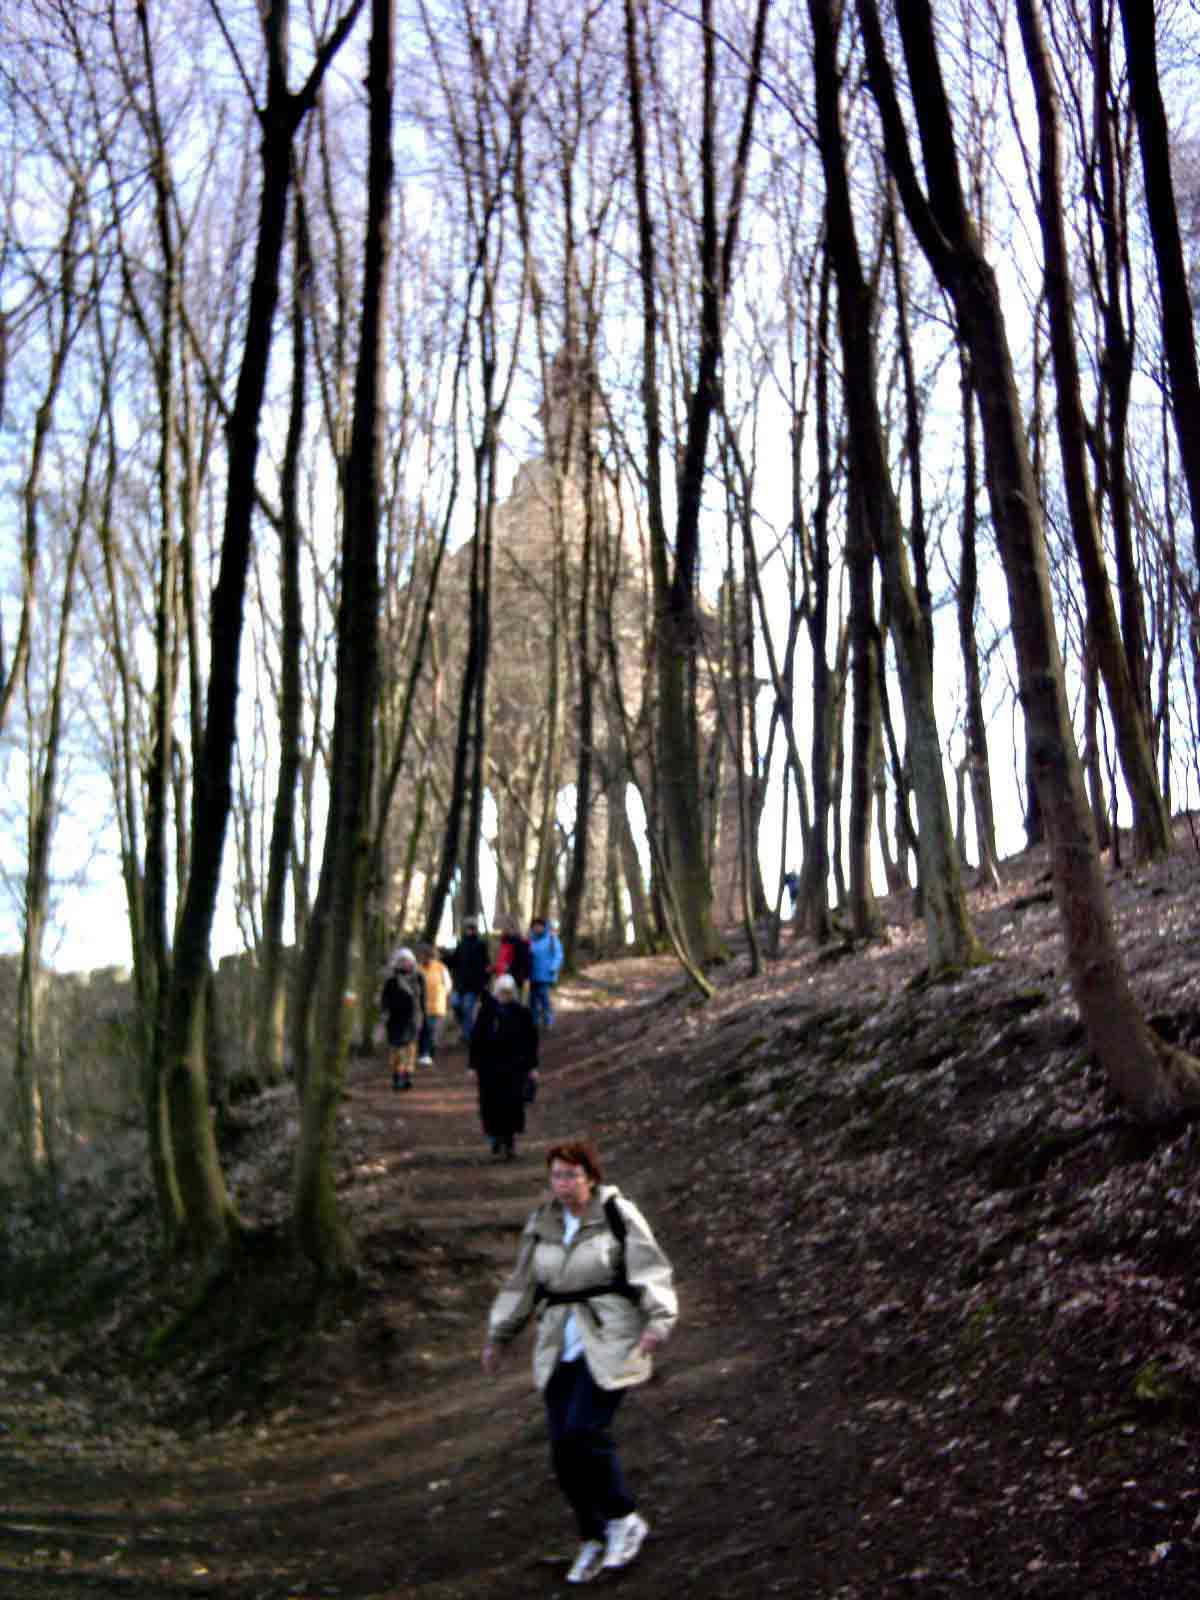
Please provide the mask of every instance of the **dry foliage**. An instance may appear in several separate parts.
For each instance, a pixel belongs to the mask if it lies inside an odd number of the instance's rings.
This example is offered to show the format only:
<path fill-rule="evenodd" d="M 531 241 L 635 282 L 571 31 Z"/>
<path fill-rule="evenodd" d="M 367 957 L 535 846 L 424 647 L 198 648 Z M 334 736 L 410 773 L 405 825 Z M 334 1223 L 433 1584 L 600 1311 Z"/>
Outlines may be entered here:
<path fill-rule="evenodd" d="M 1090 1063 L 1066 983 L 1044 861 L 1034 854 L 1006 864 L 1002 889 L 973 898 L 977 929 L 996 960 L 950 984 L 923 982 L 923 933 L 892 900 L 885 941 L 820 949 L 785 937 L 781 958 L 753 982 L 741 957 L 716 974 L 717 998 L 702 1006 L 665 960 L 612 962 L 565 987 L 524 1160 L 499 1169 L 484 1158 L 461 1050 L 448 1050 L 411 1096 L 392 1096 L 379 1062 L 357 1062 L 344 1110 L 341 1189 L 363 1247 L 362 1283 L 340 1297 L 319 1296 L 289 1247 L 286 1220 L 296 1108 L 286 1087 L 237 1108 L 223 1134 L 226 1166 L 251 1230 L 227 1280 L 192 1309 L 154 1251 L 139 1140 L 130 1134 L 79 1154 L 57 1200 L 38 1209 L 10 1197 L 0 1238 L 4 1493 L 0 1594 L 254 1597 L 514 1597 L 559 1591 L 572 1534 L 552 1483 L 523 1351 L 492 1386 L 476 1366 L 483 1310 L 541 1180 L 536 1148 L 549 1137 L 587 1127 L 602 1141 L 615 1179 L 641 1202 L 678 1264 L 685 1316 L 651 1387 L 630 1399 L 618 1423 L 628 1469 L 654 1530 L 626 1589 L 650 1597 L 797 1594 L 849 1600 L 896 1596 L 1177 1597 L 1200 1593 L 1200 1474 L 1193 1445 L 1200 1361 L 1194 1262 L 1200 1242 L 1200 1135 L 1191 1123 L 1152 1135 L 1128 1125 Z M 1188 835 L 1168 864 L 1110 874 L 1123 947 L 1147 1011 L 1171 1039 L 1200 1051 L 1200 864 Z"/>

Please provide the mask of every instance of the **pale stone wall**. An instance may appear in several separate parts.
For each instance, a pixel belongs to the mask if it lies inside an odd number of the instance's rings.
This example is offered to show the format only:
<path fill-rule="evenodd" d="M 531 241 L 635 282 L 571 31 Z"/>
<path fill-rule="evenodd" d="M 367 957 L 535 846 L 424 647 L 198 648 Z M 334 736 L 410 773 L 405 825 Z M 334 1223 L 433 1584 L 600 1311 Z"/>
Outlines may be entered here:
<path fill-rule="evenodd" d="M 559 730 L 561 787 L 572 784 L 578 759 L 574 736 L 580 672 L 576 636 L 585 511 L 581 485 L 571 476 L 562 481 L 549 461 L 539 458 L 520 467 L 509 495 L 495 512 L 491 647 L 488 696 L 490 784 L 499 811 L 495 845 L 502 861 L 496 911 L 526 923 L 534 913 L 558 914 L 557 898 L 535 907 L 532 878 L 547 763 L 555 729 L 547 701 L 556 604 L 560 630 Z M 650 605 L 648 573 L 636 536 L 636 518 L 622 515 L 613 487 L 606 484 L 595 500 L 596 560 L 603 570 L 617 563 L 620 575 L 606 613 L 619 638 L 626 711 L 635 718 L 642 706 L 644 639 Z M 441 814 L 450 778 L 453 738 L 466 641 L 465 614 L 472 550 L 458 550 L 442 569 L 434 656 L 442 668 L 440 746 L 435 765 Z M 613 921 L 608 807 L 600 758 L 608 743 L 612 715 L 604 705 L 609 669 L 605 660 L 596 684 L 594 793 L 589 824 L 589 873 L 581 919 L 581 933 L 604 941 Z M 737 877 L 737 807 L 731 757 L 724 751 L 715 835 L 713 911 L 720 923 L 741 917 Z M 391 919 L 398 917 L 406 823 L 412 812 L 413 785 L 402 779 L 389 849 L 388 892 Z M 441 842 L 439 831 L 426 832 L 408 912 L 410 925 L 419 920 Z M 569 865 L 565 832 L 556 839 L 556 881 L 562 885 Z M 705 738 L 714 738 L 718 725 L 711 698 L 701 717 Z M 592 646 L 594 657 L 600 644 L 594 622 Z M 624 900 L 623 874 L 616 894 Z"/>

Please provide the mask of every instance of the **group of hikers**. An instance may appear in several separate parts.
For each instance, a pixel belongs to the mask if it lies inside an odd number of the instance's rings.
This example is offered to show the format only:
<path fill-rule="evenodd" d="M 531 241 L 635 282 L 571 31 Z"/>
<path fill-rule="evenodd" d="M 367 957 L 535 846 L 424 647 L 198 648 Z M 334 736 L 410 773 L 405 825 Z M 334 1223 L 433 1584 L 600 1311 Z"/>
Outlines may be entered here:
<path fill-rule="evenodd" d="M 452 1012 L 469 1051 L 469 1069 L 477 1075 L 481 1118 L 494 1158 L 515 1159 L 515 1137 L 525 1129 L 525 1107 L 537 1092 L 539 1032 L 553 1025 L 552 993 L 561 972 L 564 953 L 554 923 L 538 915 L 523 936 L 515 919 L 504 921 L 494 958 L 476 917 L 465 918 L 457 945 L 441 952 L 431 942 L 397 949 L 380 997 L 388 1047 L 392 1086 L 397 1091 L 411 1088 L 418 1069 L 432 1066 L 447 1016 Z"/>
<path fill-rule="evenodd" d="M 488 1376 L 497 1372 L 503 1353 L 532 1319 L 536 1321 L 532 1378 L 544 1401 L 553 1470 L 576 1522 L 581 1542 L 566 1574 L 568 1584 L 586 1583 L 634 1561 L 649 1531 L 622 1469 L 611 1427 L 624 1394 L 650 1377 L 654 1356 L 674 1328 L 678 1308 L 671 1264 L 638 1206 L 605 1180 L 599 1152 L 588 1139 L 555 1142 L 545 1155 L 548 1189 L 525 1223 L 515 1264 L 492 1304 L 481 1362 Z M 410 1088 L 417 1068 L 432 1066 L 445 1018 L 453 1011 L 469 1051 L 469 1069 L 477 1076 L 480 1116 L 493 1159 L 515 1159 L 515 1137 L 525 1129 L 525 1108 L 537 1093 L 539 1035 L 553 1023 L 551 996 L 562 966 L 563 950 L 552 922 L 535 917 L 525 938 L 511 919 L 503 926 L 494 960 L 476 918 L 468 917 L 454 949 L 440 952 L 429 943 L 397 950 L 381 995 L 394 1089 Z"/>

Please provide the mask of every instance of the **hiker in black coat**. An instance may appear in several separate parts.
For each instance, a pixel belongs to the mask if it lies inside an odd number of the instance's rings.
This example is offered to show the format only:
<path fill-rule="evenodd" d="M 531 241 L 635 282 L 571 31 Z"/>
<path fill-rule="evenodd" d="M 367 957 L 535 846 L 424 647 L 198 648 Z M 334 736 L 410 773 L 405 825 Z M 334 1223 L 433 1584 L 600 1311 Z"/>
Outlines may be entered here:
<path fill-rule="evenodd" d="M 461 1028 L 464 1040 L 470 1040 L 480 999 L 486 992 L 492 969 L 489 949 L 486 940 L 479 935 L 477 919 L 470 917 L 465 919 L 458 944 L 446 959 L 453 977 L 454 989 L 451 1003 Z"/>
<path fill-rule="evenodd" d="M 406 947 L 396 953 L 391 971 L 380 996 L 380 1008 L 385 1018 L 393 1090 L 411 1089 L 416 1066 L 417 1040 L 424 1021 L 424 979 L 417 968 L 413 952 Z"/>
<path fill-rule="evenodd" d="M 477 1074 L 481 1121 L 495 1158 L 515 1158 L 515 1135 L 524 1132 L 527 1085 L 536 1084 L 539 1036 L 529 1011 L 518 1001 L 515 981 L 507 974 L 496 981 L 494 996 L 484 994 L 471 1036 L 469 1069 Z"/>

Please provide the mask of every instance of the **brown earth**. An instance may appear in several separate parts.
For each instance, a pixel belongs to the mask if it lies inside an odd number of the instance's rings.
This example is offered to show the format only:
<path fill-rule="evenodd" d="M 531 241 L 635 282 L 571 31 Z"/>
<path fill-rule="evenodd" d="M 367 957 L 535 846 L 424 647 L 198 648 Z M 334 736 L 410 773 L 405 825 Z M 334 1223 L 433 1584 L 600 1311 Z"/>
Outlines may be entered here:
<path fill-rule="evenodd" d="M 676 1264 L 684 1314 L 652 1384 L 630 1396 L 617 1421 L 624 1462 L 653 1531 L 636 1566 L 602 1582 L 645 1599 L 793 1594 L 836 1600 L 1015 1595 L 1062 1599 L 1200 1596 L 1200 1460 L 1197 1455 L 1200 1145 L 1192 1124 L 1150 1134 L 1130 1126 L 1107 1097 L 1074 1018 L 1043 861 L 1030 856 L 1008 865 L 1003 889 L 972 898 L 977 928 L 996 960 L 949 983 L 922 983 L 923 937 L 902 903 L 888 903 L 888 938 L 868 947 L 785 939 L 782 956 L 754 979 L 743 951 L 718 974 L 718 998 L 700 1006 L 667 960 L 609 962 L 564 987 L 521 1160 L 494 1166 L 479 1135 L 463 1051 L 449 1048 L 410 1094 L 394 1095 L 377 1060 L 354 1063 L 344 1109 L 340 1189 L 363 1250 L 363 1283 L 334 1302 L 316 1299 L 285 1243 L 293 1093 L 284 1087 L 237 1108 L 222 1137 L 232 1184 L 253 1230 L 235 1276 L 191 1313 L 155 1259 L 136 1134 L 80 1155 L 55 1202 L 34 1208 L 11 1197 L 0 1240 L 0 1599 L 219 1596 L 227 1600 L 505 1600 L 561 1593 L 574 1535 L 552 1480 L 524 1342 L 492 1382 L 477 1365 L 485 1309 L 542 1183 L 546 1142 L 582 1130 L 597 1137 L 613 1178 L 643 1206 Z M 1131 972 L 1157 1026 L 1200 1052 L 1200 869 L 1188 834 L 1165 866 L 1109 874 Z"/>

